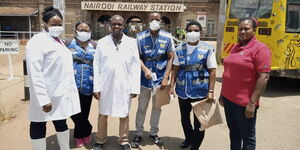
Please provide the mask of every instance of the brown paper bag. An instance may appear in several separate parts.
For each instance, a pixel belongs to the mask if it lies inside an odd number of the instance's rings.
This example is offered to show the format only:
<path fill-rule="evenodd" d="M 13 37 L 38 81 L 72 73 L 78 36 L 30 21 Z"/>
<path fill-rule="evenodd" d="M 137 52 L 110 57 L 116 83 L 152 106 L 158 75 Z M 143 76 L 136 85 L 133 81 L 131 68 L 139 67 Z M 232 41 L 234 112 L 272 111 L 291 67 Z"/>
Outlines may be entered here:
<path fill-rule="evenodd" d="M 168 93 L 171 87 L 172 86 L 168 85 L 162 90 L 159 88 L 157 89 L 156 93 L 155 97 L 156 95 L 156 99 L 155 106 L 156 108 L 160 108 L 164 105 L 169 104 L 171 99 L 170 95 Z"/>
<path fill-rule="evenodd" d="M 213 103 L 206 103 L 207 99 L 206 99 L 199 102 L 192 103 L 193 109 L 194 112 L 201 125 L 201 128 L 198 130 L 202 131 L 214 125 L 221 124 L 223 123 L 223 120 L 220 111 L 219 107 L 219 103 L 217 100 Z"/>

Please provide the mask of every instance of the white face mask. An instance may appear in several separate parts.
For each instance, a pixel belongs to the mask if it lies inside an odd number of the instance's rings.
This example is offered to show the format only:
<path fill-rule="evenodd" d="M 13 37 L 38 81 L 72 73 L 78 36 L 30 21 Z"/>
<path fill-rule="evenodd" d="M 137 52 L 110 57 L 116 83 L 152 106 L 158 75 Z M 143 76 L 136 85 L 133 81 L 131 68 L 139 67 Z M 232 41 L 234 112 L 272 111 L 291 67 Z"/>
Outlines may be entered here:
<path fill-rule="evenodd" d="M 81 41 L 84 42 L 85 42 L 91 38 L 91 32 L 84 32 L 76 31 L 77 35 L 76 38 Z"/>
<path fill-rule="evenodd" d="M 156 31 L 156 30 L 160 29 L 160 22 L 156 20 L 154 20 L 150 22 L 149 25 L 149 26 L 152 31 Z"/>
<path fill-rule="evenodd" d="M 64 32 L 64 28 L 61 26 L 50 26 L 52 27 L 48 27 L 48 33 L 53 37 L 58 37 Z"/>
<path fill-rule="evenodd" d="M 187 41 L 193 43 L 198 41 L 199 39 L 200 41 L 200 32 L 197 32 L 193 31 L 191 32 L 187 32 L 186 37 L 187 37 Z"/>

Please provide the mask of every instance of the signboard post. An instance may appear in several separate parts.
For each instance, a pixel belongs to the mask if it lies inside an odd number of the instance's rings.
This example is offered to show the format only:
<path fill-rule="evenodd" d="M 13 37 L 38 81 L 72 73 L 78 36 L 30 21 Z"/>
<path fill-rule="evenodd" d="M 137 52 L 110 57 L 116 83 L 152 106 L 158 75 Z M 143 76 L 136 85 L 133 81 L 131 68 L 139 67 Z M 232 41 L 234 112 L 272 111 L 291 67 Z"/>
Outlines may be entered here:
<path fill-rule="evenodd" d="M 11 54 L 19 54 L 19 40 L 0 40 L 0 54 L 8 55 L 9 71 L 10 76 L 9 76 L 8 80 L 12 80 L 14 77 L 13 70 L 13 66 L 12 61 Z"/>

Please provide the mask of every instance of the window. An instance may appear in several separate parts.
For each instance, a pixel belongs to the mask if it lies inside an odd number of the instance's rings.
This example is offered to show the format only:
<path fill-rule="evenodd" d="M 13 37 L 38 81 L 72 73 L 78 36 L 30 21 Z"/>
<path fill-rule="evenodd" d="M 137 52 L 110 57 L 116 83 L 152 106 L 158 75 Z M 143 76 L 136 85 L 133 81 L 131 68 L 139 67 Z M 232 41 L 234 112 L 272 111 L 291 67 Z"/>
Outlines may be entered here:
<path fill-rule="evenodd" d="M 252 17 L 259 18 L 270 18 L 270 17 L 272 13 L 272 9 L 273 1 L 275 0 L 233 0 L 231 1 L 230 14 L 229 18 L 238 18 L 236 19 Z"/>
<path fill-rule="evenodd" d="M 215 22 L 217 21 L 213 20 L 207 20 L 207 27 L 206 34 L 209 36 L 211 36 L 215 34 L 216 32 L 215 31 L 215 27 L 216 23 Z"/>
<path fill-rule="evenodd" d="M 300 33 L 300 4 L 299 0 L 288 0 L 287 9 L 286 26 L 286 32 L 299 33 Z"/>

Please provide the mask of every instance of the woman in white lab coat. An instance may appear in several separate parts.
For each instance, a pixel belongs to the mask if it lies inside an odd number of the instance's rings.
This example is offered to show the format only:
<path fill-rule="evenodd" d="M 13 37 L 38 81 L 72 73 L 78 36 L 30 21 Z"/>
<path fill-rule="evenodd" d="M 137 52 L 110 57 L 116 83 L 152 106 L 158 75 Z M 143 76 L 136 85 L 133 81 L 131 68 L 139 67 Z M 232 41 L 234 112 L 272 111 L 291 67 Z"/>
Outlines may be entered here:
<path fill-rule="evenodd" d="M 56 129 L 58 142 L 61 150 L 69 150 L 69 131 L 66 122 L 66 118 L 80 112 L 80 106 L 77 88 L 75 83 L 71 52 L 66 47 L 59 37 L 63 33 L 62 20 L 62 16 L 58 9 L 53 8 L 52 6 L 47 6 L 42 14 L 45 25 L 45 30 L 44 30 L 33 37 L 28 43 L 26 47 L 26 58 L 29 78 L 30 92 L 31 97 L 30 102 L 29 114 L 30 126 L 30 138 L 31 136 L 33 150 L 46 150 L 46 121 L 52 121 Z"/>

